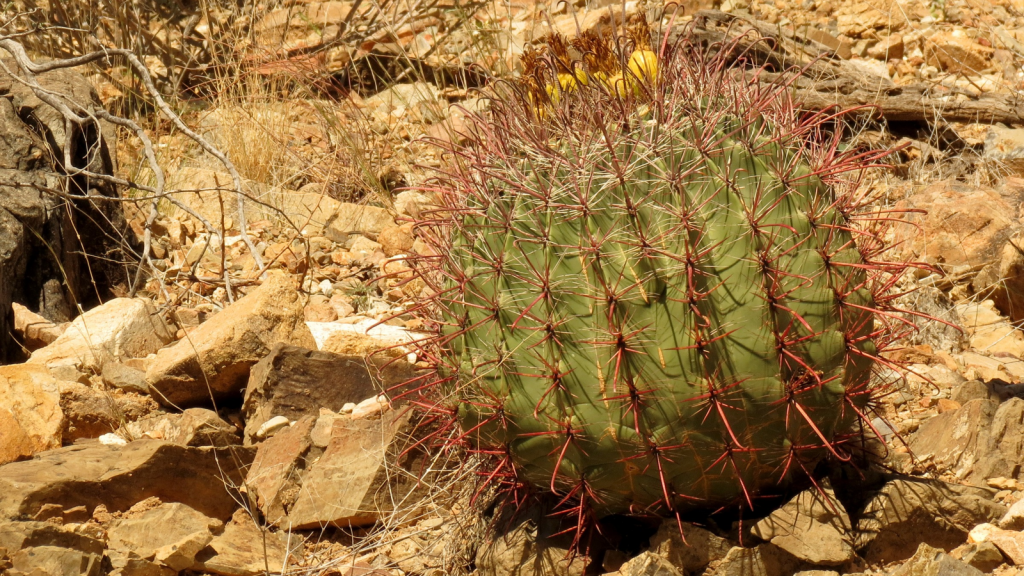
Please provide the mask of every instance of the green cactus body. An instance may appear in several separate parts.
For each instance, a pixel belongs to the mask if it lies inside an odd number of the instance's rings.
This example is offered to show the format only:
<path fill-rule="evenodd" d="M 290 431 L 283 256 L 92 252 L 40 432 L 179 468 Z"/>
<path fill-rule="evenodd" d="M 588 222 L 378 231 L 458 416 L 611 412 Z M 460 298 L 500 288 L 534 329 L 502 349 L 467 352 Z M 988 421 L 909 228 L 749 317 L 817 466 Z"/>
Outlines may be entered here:
<path fill-rule="evenodd" d="M 458 215 L 442 250 L 446 282 L 439 290 L 445 322 L 438 371 L 457 383 L 453 409 L 469 447 L 494 457 L 494 474 L 583 505 L 597 517 L 619 513 L 658 513 L 752 501 L 754 496 L 808 474 L 829 453 L 845 458 L 868 399 L 877 337 L 872 275 L 849 217 L 850 198 L 837 193 L 830 171 L 808 153 L 791 108 L 769 113 L 751 111 L 762 95 L 751 96 L 746 110 L 722 99 L 683 100 L 672 94 L 673 62 L 668 62 L 661 108 L 632 113 L 630 125 L 578 131 L 570 137 L 520 138 L 506 121 L 487 144 L 471 144 L 458 177 L 448 182 Z M 528 99 L 519 111 L 504 112 L 518 118 L 528 115 Z"/>

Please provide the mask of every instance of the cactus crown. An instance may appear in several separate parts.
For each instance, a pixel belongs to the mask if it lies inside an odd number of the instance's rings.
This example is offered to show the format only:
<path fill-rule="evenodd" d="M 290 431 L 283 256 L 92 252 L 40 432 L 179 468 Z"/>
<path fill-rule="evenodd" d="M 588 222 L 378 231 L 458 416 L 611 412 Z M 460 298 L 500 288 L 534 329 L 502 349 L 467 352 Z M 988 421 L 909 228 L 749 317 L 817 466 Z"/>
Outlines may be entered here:
<path fill-rule="evenodd" d="M 848 459 L 861 444 L 884 361 L 878 353 L 913 326 L 889 307 L 889 291 L 906 265 L 880 261 L 887 248 L 880 226 L 888 219 L 870 211 L 853 175 L 885 153 L 842 151 L 835 113 L 799 114 L 784 85 L 764 86 L 727 67 L 728 47 L 700 48 L 685 34 L 655 56 L 647 23 L 641 16 L 630 26 L 631 52 L 617 55 L 613 42 L 588 31 L 570 42 L 553 35 L 546 52 L 526 51 L 520 80 L 496 86 L 490 114 L 475 117 L 466 143 L 446 145 L 452 162 L 436 183 L 444 208 L 419 226 L 435 253 L 416 263 L 434 294 L 424 305 L 439 332 L 422 350 L 434 367 L 410 392 L 458 428 L 455 441 L 486 459 L 482 477 L 516 493 L 554 493 L 563 512 L 576 515 L 580 525 L 613 513 L 677 515 L 686 509 L 753 504 L 753 498 L 808 476 L 823 457 Z"/>

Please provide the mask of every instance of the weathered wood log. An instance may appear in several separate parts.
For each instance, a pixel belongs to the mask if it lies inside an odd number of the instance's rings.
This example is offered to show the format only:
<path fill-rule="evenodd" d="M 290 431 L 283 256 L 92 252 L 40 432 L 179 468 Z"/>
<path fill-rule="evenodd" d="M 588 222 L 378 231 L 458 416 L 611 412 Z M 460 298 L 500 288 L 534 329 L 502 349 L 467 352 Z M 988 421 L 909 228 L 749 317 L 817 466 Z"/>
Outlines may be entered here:
<path fill-rule="evenodd" d="M 871 106 L 876 116 L 889 121 L 904 121 L 1024 124 L 1024 98 L 1014 94 L 990 93 L 973 94 L 934 83 L 918 83 L 898 87 L 888 78 L 865 73 L 854 64 L 839 57 L 834 50 L 801 34 L 749 18 L 713 10 L 696 12 L 692 33 L 695 40 L 714 49 L 730 49 L 738 65 L 756 66 L 765 65 L 778 72 L 760 73 L 757 78 L 764 83 L 791 77 L 786 73 L 795 69 L 803 70 L 803 75 L 792 83 L 796 100 L 809 110 L 819 110 L 834 106 L 845 108 Z M 686 33 L 688 28 L 680 26 L 670 32 L 670 41 Z"/>

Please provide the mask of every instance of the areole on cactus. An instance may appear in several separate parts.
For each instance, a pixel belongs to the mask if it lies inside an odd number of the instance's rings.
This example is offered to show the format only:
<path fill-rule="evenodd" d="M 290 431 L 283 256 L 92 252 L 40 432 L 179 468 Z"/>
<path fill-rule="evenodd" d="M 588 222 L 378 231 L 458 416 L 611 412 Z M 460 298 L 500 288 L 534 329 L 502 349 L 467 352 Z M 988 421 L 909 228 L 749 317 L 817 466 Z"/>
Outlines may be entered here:
<path fill-rule="evenodd" d="M 703 48 L 687 39 L 661 43 L 656 55 L 646 20 L 638 18 L 626 43 L 587 32 L 570 43 L 553 37 L 547 53 L 527 52 L 521 79 L 495 86 L 489 113 L 473 117 L 465 144 L 446 144 L 451 162 L 432 187 L 444 206 L 418 228 L 435 253 L 414 263 L 434 294 L 422 307 L 438 331 L 422 350 L 433 369 L 406 392 L 460 430 L 450 437 L 487 460 L 481 477 L 514 492 L 554 493 L 561 509 L 584 522 L 619 513 L 672 515 L 691 508 L 752 505 L 755 497 L 811 475 L 817 463 L 827 457 L 845 460 L 861 445 L 870 425 L 869 405 L 879 388 L 879 369 L 891 366 L 879 352 L 914 326 L 889 306 L 891 291 L 907 264 L 885 261 L 884 214 L 870 210 L 855 175 L 886 153 L 841 151 L 839 113 L 801 114 L 784 84 L 762 85 L 728 66 L 728 47 Z"/>

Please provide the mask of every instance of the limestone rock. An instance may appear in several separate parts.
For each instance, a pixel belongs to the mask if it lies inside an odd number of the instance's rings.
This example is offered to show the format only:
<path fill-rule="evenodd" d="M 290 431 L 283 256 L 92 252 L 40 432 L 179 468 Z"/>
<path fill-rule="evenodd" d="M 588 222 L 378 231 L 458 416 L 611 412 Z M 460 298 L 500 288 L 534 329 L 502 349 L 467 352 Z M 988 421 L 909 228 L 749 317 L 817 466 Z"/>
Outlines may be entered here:
<path fill-rule="evenodd" d="M 399 326 L 380 324 L 375 320 L 367 319 L 353 324 L 327 323 L 309 323 L 309 327 L 313 334 L 319 350 L 344 355 L 365 356 L 369 355 L 395 357 L 405 356 L 413 349 L 407 345 L 424 336 Z"/>
<path fill-rule="evenodd" d="M 1024 130 L 1017 128 L 1009 128 L 1002 126 L 990 126 L 984 142 L 984 158 L 998 164 L 1002 169 L 1007 169 L 1016 176 L 1024 176 Z"/>
<path fill-rule="evenodd" d="M 412 249 L 414 241 L 413 227 L 413 223 L 407 223 L 400 226 L 385 228 L 378 236 L 378 240 L 386 257 L 392 257 L 401 254 L 408 254 Z"/>
<path fill-rule="evenodd" d="M 889 481 L 867 504 L 856 527 L 855 545 L 868 562 L 890 562 L 912 557 L 922 543 L 946 550 L 951 550 L 965 541 L 970 530 L 980 523 L 996 521 L 1006 513 L 1005 507 L 992 501 L 987 490 L 929 480 L 900 478 Z"/>
<path fill-rule="evenodd" d="M 14 331 L 20 341 L 28 350 L 33 351 L 44 347 L 56 340 L 64 331 L 64 327 L 60 326 L 33 312 L 15 301 L 12 305 L 14 316 Z"/>
<path fill-rule="evenodd" d="M 310 417 L 301 420 L 265 441 L 259 444 L 257 452 L 246 478 L 246 485 L 260 510 L 270 523 L 280 525 L 284 523 L 287 513 L 285 507 L 293 504 L 296 498 L 302 482 L 302 473 L 307 464 L 306 457 L 311 447 L 310 434 L 314 424 L 314 419 Z"/>
<path fill-rule="evenodd" d="M 101 372 L 103 363 L 109 358 L 140 358 L 156 351 L 172 340 L 174 333 L 160 317 L 150 301 L 143 299 L 117 298 L 89 311 L 75 319 L 55 342 L 32 353 L 29 363 L 51 366 L 56 365 L 71 365 L 83 371 Z"/>
<path fill-rule="evenodd" d="M 108 386 L 126 391 L 148 394 L 149 388 L 145 378 L 145 372 L 136 369 L 114 361 L 109 361 L 102 366 L 101 377 L 104 383 Z"/>
<path fill-rule="evenodd" d="M 59 447 L 62 441 L 62 432 L 64 425 L 64 415 L 60 407 L 60 398 L 56 381 L 44 367 L 31 365 L 0 366 L 0 464 L 22 459 L 38 452 Z"/>
<path fill-rule="evenodd" d="M 1011 355 L 1019 359 L 1024 357 L 1024 333 L 1017 329 L 1008 318 L 1002 316 L 997 309 L 993 300 L 985 300 L 981 302 L 973 302 L 957 306 L 957 312 L 972 348 L 991 354 L 1002 353 Z"/>
<path fill-rule="evenodd" d="M 13 568 L 5 573 L 8 576 L 100 576 L 102 572 L 102 555 L 52 546 L 39 546 L 23 549 L 14 554 L 12 560 Z"/>
<path fill-rule="evenodd" d="M 390 387 L 412 379 L 415 375 L 411 365 L 401 360 L 389 363 L 387 358 L 368 359 L 363 356 L 345 355 L 315 351 L 279 342 L 272 348 L 269 354 L 252 368 L 243 405 L 246 422 L 245 434 L 247 442 L 253 442 L 257 430 L 273 416 L 283 416 L 293 421 L 308 415 L 316 416 L 321 408 L 337 412 L 348 402 L 360 402 L 369 397 L 373 397 Z"/>
<path fill-rule="evenodd" d="M 223 522 L 210 518 L 182 503 L 165 503 L 146 511 L 140 515 L 114 521 L 108 529 L 108 546 L 113 549 L 134 552 L 144 559 L 157 561 L 177 570 L 191 568 L 192 559 L 185 565 L 180 556 L 173 560 L 174 566 L 164 560 L 172 555 L 163 552 L 162 558 L 156 558 L 160 549 L 170 546 L 181 548 L 180 543 L 196 541 L 203 541 L 202 549 L 212 537 L 211 531 L 220 531 L 223 527 Z M 201 536 L 197 539 L 192 537 L 197 534 Z M 198 549 L 192 552 L 193 559 Z"/>
<path fill-rule="evenodd" d="M 149 438 L 166 441 L 183 446 L 209 446 L 224 447 L 241 444 L 241 439 L 236 428 L 222 419 L 213 411 L 201 408 L 190 408 L 179 414 L 161 414 L 129 423 L 126 427 L 127 434 L 132 438 Z"/>
<path fill-rule="evenodd" d="M 1022 474 L 1019 464 L 1024 456 L 1024 399 L 1012 398 L 1002 403 L 987 399 L 978 398 L 965 403 L 958 409 L 940 414 L 924 423 L 911 439 L 910 447 L 919 458 L 930 458 L 938 465 L 950 471 L 959 478 L 980 485 L 986 478 L 999 477 L 1016 478 Z"/>
<path fill-rule="evenodd" d="M 177 576 L 178 572 L 168 567 L 160 565 L 152 561 L 143 559 L 133 552 L 120 550 L 107 550 L 105 555 L 112 568 L 107 576 Z"/>
<path fill-rule="evenodd" d="M 685 522 L 681 524 L 682 536 L 680 532 L 680 524 L 674 519 L 665 519 L 661 524 L 657 532 L 650 540 L 650 551 L 665 559 L 672 565 L 687 573 L 699 573 L 710 563 L 724 558 L 732 547 L 731 543 L 707 530 Z"/>
<path fill-rule="evenodd" d="M 985 573 L 990 573 L 996 568 L 1004 563 L 1004 556 L 997 546 L 991 542 L 987 541 L 976 543 L 969 542 L 952 551 L 950 555 L 959 560 Z"/>
<path fill-rule="evenodd" d="M 154 553 L 153 560 L 178 572 L 194 567 L 196 555 L 213 539 L 209 531 L 204 532 L 193 532 L 174 542 L 160 547 Z"/>
<path fill-rule="evenodd" d="M 841 4 L 836 12 L 836 18 L 839 32 L 852 38 L 866 38 L 874 36 L 879 32 L 886 31 L 892 32 L 900 30 L 924 15 L 919 6 L 911 2 L 891 0 L 867 0 L 858 2 L 845 3 Z"/>
<path fill-rule="evenodd" d="M 539 513 L 533 512 L 530 516 L 522 519 L 505 534 L 496 535 L 478 549 L 476 557 L 476 568 L 479 576 L 546 576 L 556 574 L 560 576 L 582 576 L 586 566 L 586 559 L 582 556 L 569 557 L 567 549 L 562 542 L 549 537 L 558 529 L 550 527 L 551 521 L 538 517 Z"/>
<path fill-rule="evenodd" d="M 897 232 L 906 243 L 906 256 L 919 259 L 947 270 L 963 265 L 979 271 L 986 264 L 998 263 L 1005 245 L 1018 227 L 1016 212 L 998 191 L 987 188 L 980 188 L 958 183 L 940 182 L 926 187 L 908 198 L 903 205 L 928 210 L 926 215 L 908 215 L 908 220 L 917 224 L 919 228 L 907 226 L 907 230 Z"/>
<path fill-rule="evenodd" d="M 909 560 L 893 572 L 893 576 L 981 576 L 983 572 L 952 557 L 940 549 L 922 543 Z"/>
<path fill-rule="evenodd" d="M 710 576 L 788 576 L 794 573 L 800 564 L 799 560 L 780 548 L 770 543 L 765 543 L 752 548 L 733 547 L 725 557 L 712 572 Z"/>
<path fill-rule="evenodd" d="M 267 565 L 272 573 L 283 572 L 285 568 L 282 564 L 287 557 L 294 561 L 301 558 L 301 540 L 293 538 L 292 544 L 293 550 L 288 551 L 288 534 L 284 532 L 271 532 L 266 528 L 258 527 L 254 522 L 243 510 L 239 510 L 225 527 L 223 533 L 214 537 L 212 541 L 196 556 L 195 570 L 225 576 L 264 576 Z"/>
<path fill-rule="evenodd" d="M 680 570 L 664 558 L 649 551 L 645 551 L 628 561 L 619 569 L 618 573 L 622 576 L 684 576 L 684 572 Z"/>
<path fill-rule="evenodd" d="M 331 440 L 323 454 L 305 473 L 296 499 L 288 513 L 288 521 L 293 529 L 318 528 L 329 525 L 344 527 L 366 525 L 374 522 L 391 508 L 393 502 L 400 502 L 409 495 L 418 483 L 403 474 L 394 472 L 388 462 L 394 460 L 405 444 L 410 415 L 408 412 L 389 412 L 378 420 L 337 420 L 333 427 Z"/>
<path fill-rule="evenodd" d="M 983 70 L 989 67 L 994 50 L 990 47 L 981 45 L 961 32 L 957 31 L 947 32 L 943 31 L 933 35 L 927 39 L 924 45 L 924 56 L 928 63 L 950 73 L 977 76 L 981 74 Z"/>
<path fill-rule="evenodd" d="M 275 343 L 284 342 L 311 348 L 316 345 L 304 321 L 301 299 L 290 278 L 282 274 L 272 272 L 261 286 L 208 320 L 190 333 L 190 337 L 160 351 L 148 369 L 146 377 L 153 394 L 160 402 L 185 407 L 208 402 L 211 396 L 218 399 L 236 396 L 244 387 L 251 367 L 266 355 Z"/>
<path fill-rule="evenodd" d="M 977 526 L 969 532 L 969 541 L 973 543 L 980 543 L 989 542 L 995 545 L 1012 564 L 1019 566 L 1024 566 L 1024 533 L 1012 530 L 1005 530 L 989 523 L 985 523 Z"/>
<path fill-rule="evenodd" d="M 850 520 L 843 506 L 836 498 L 828 481 L 824 479 L 820 490 L 812 488 L 802 492 L 769 516 L 756 524 L 752 531 L 757 536 L 783 549 L 802 561 L 816 565 L 835 566 L 851 561 L 856 555 L 852 545 Z"/>
<path fill-rule="evenodd" d="M 1008 530 L 1024 530 L 1024 500 L 1020 500 L 1011 506 L 1004 516 L 999 520 L 998 527 Z"/>
<path fill-rule="evenodd" d="M 90 513 L 101 504 L 111 511 L 126 510 L 143 499 L 155 496 L 166 502 L 181 502 L 212 518 L 228 519 L 238 504 L 225 487 L 225 481 L 240 486 L 244 474 L 243 469 L 251 462 L 254 451 L 240 447 L 225 449 L 184 447 L 155 440 L 138 440 L 121 447 L 106 446 L 101 444 L 78 445 L 47 451 L 30 461 L 16 462 L 0 467 L 0 518 L 16 519 L 35 517 L 44 506 L 57 504 L 67 510 L 83 505 Z"/>
<path fill-rule="evenodd" d="M 72 531 L 50 522 L 34 521 L 5 521 L 0 523 L 0 549 L 5 549 L 11 552 L 27 548 L 47 546 L 76 550 L 94 555 L 102 555 L 105 546 L 103 541 Z"/>
<path fill-rule="evenodd" d="M 371 240 L 375 240 L 384 229 L 395 226 L 394 220 L 390 212 L 383 208 L 372 206 L 347 203 L 340 203 L 336 211 L 324 229 L 324 235 L 336 241 L 342 238 L 357 234 L 367 237 Z"/>
<path fill-rule="evenodd" d="M 1024 256 L 1016 247 L 1024 246 L 1024 231 L 1017 230 L 1003 247 L 998 260 L 987 265 L 977 274 L 972 282 L 973 289 L 985 298 L 991 298 L 996 308 L 1008 317 L 1012 321 L 1018 323 L 1024 319 Z M 1021 344 L 1023 339 L 1019 330 L 1008 332 L 1003 324 L 984 329 L 977 337 L 984 338 L 981 343 L 986 344 L 985 350 L 994 352 L 1006 351 L 1020 358 L 1024 357 Z M 1006 343 L 993 339 L 1000 332 L 1005 334 Z"/>
<path fill-rule="evenodd" d="M 112 393 L 75 382 L 59 381 L 60 405 L 64 415 L 63 442 L 67 444 L 83 438 L 98 438 L 103 435 L 118 430 L 121 426 L 146 416 L 160 407 L 150 397 L 133 394 Z"/>

